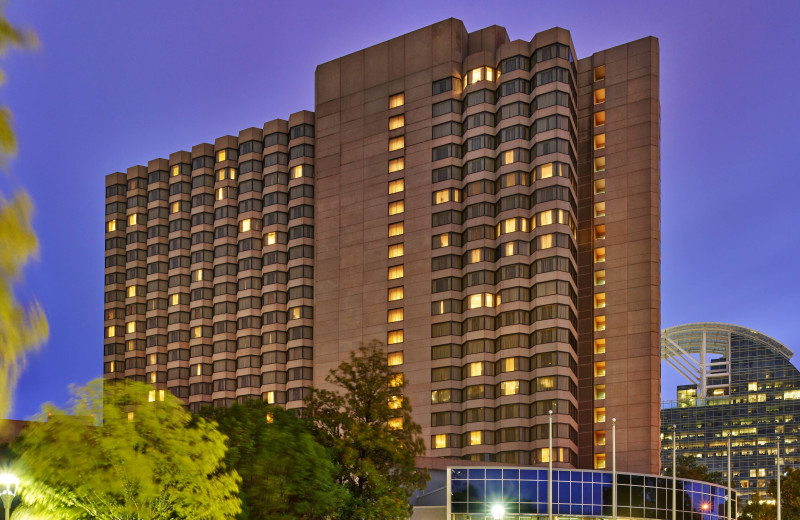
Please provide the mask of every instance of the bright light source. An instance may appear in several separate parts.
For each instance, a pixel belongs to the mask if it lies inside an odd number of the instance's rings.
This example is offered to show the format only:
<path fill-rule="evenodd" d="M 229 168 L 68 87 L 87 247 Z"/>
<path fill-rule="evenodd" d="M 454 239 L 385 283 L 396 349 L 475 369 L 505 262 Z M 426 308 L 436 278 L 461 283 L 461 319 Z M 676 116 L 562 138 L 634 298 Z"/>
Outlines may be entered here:
<path fill-rule="evenodd" d="M 502 504 L 494 504 L 491 508 L 491 513 L 493 517 L 495 520 L 499 520 L 503 518 L 504 512 L 504 508 Z"/>
<path fill-rule="evenodd" d="M 702 503 L 701 508 L 704 511 L 708 511 L 710 508 L 710 504 L 708 503 Z"/>
<path fill-rule="evenodd" d="M 8 495 L 12 497 L 16 495 L 17 488 L 19 484 L 19 479 L 15 476 L 9 473 L 0 474 L 0 495 Z"/>

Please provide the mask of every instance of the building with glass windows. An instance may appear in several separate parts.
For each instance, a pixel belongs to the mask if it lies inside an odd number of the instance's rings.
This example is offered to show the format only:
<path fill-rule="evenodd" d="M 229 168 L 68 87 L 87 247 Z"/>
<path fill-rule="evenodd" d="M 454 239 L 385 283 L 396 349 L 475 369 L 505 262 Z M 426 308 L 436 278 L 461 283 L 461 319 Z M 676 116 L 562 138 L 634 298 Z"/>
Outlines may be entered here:
<path fill-rule="evenodd" d="M 153 400 L 172 392 L 194 409 L 255 397 L 299 409 L 310 386 L 326 386 L 325 376 L 363 342 L 380 339 L 414 410 L 431 456 L 517 464 L 541 464 L 553 459 L 558 467 L 602 468 L 607 465 L 611 418 L 617 418 L 618 469 L 646 473 L 659 472 L 660 324 L 659 50 L 656 38 L 645 38 L 578 58 L 569 31 L 556 27 L 513 42 L 499 25 L 468 33 L 461 20 L 449 19 L 317 66 L 314 108 L 191 147 L 106 176 L 104 374 L 108 379 L 129 378 L 154 383 Z M 546 426 L 550 409 L 554 414 L 554 450 L 547 449 Z"/>
<path fill-rule="evenodd" d="M 662 410 L 662 468 L 672 467 L 673 424 L 677 456 L 692 455 L 711 470 L 727 474 L 727 443 L 731 441 L 732 483 L 743 498 L 747 499 L 758 490 L 763 496 L 770 481 L 776 478 L 778 441 L 780 436 L 781 465 L 797 467 L 800 463 L 800 371 L 791 363 L 792 351 L 776 340 L 759 332 L 739 326 L 719 323 L 696 323 L 668 328 L 662 331 L 662 356 L 693 383 L 678 387 L 677 400 L 664 403 Z"/>
<path fill-rule="evenodd" d="M 481 520 L 495 518 L 501 511 L 503 520 L 531 520 L 548 518 L 548 473 L 546 469 L 525 467 L 450 467 L 445 470 L 434 470 L 428 490 L 437 487 L 440 491 L 416 497 L 413 520 Z M 575 519 L 584 518 L 613 518 L 613 474 L 607 471 L 589 470 L 554 470 L 552 477 L 552 513 L 554 517 Z M 673 480 L 667 477 L 617 472 L 617 517 L 629 519 L 671 520 Z M 675 480 L 676 520 L 725 520 L 727 516 L 727 487 L 681 478 Z M 732 492 L 731 519 L 736 517 L 736 493 Z"/>

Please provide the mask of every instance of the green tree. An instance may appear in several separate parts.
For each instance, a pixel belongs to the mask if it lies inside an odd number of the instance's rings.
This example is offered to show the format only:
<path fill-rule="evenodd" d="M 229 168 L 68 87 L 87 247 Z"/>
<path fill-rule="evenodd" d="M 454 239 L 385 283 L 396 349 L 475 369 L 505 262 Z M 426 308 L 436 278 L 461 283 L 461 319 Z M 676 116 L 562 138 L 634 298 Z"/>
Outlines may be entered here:
<path fill-rule="evenodd" d="M 244 404 L 235 404 L 229 408 L 204 408 L 200 414 L 217 422 L 219 430 L 227 436 L 228 449 L 225 461 L 228 468 L 236 470 L 241 477 L 240 494 L 243 509 L 237 518 L 241 520 L 315 519 L 333 517 L 343 502 L 344 492 L 335 482 L 335 469 L 328 451 L 314 438 L 307 425 L 291 412 L 252 398 Z"/>
<path fill-rule="evenodd" d="M 676 466 L 676 473 L 678 478 L 683 478 L 696 480 L 723 485 L 727 485 L 727 481 L 722 472 L 711 472 L 706 466 L 699 463 L 696 457 L 689 455 L 681 455 L 677 457 Z M 672 465 L 668 464 L 664 470 L 666 476 L 672 476 Z"/>
<path fill-rule="evenodd" d="M 781 477 L 781 512 L 782 520 L 800 520 L 800 469 L 796 468 L 784 467 L 785 474 Z M 777 499 L 777 482 L 773 479 L 768 486 L 768 493 L 772 498 Z"/>
<path fill-rule="evenodd" d="M 19 457 L 15 470 L 25 484 L 21 489 L 24 504 L 19 512 L 22 517 L 39 518 L 141 520 L 192 519 L 224 520 L 234 516 L 241 510 L 237 494 L 238 474 L 224 470 L 225 439 L 212 422 L 193 418 L 177 398 L 144 384 L 128 382 L 106 383 L 95 381 L 84 388 L 72 389 L 75 396 L 72 408 L 66 411 L 45 404 L 39 423 L 31 423 L 12 446 Z"/>
<path fill-rule="evenodd" d="M 347 499 L 340 518 L 347 520 L 369 519 L 374 520 L 406 518 L 412 513 L 408 500 L 414 491 L 422 488 L 429 477 L 426 470 L 415 469 L 414 458 L 424 453 L 424 444 L 420 434 L 422 428 L 412 420 L 410 403 L 401 393 L 407 382 L 387 365 L 387 358 L 381 343 L 374 341 L 351 354 L 350 360 L 342 363 L 326 377 L 326 381 L 340 390 L 313 389 L 306 401 L 305 416 L 314 424 L 318 437 L 323 444 L 330 447 L 338 467 L 336 479 L 347 491 Z"/>
<path fill-rule="evenodd" d="M 32 205 L 26 193 L 20 190 L 9 201 L 0 193 L 0 389 L 0 422 L 6 417 L 10 409 L 12 394 L 25 360 L 25 353 L 40 344 L 47 336 L 47 322 L 41 309 L 35 302 L 26 306 L 18 301 L 14 292 L 14 286 L 21 278 L 23 266 L 37 253 L 38 244 L 31 225 Z M 14 27 L 4 16 L 0 4 L 0 55 L 12 47 L 16 48 L 29 47 L 37 43 L 34 34 Z M 5 166 L 7 158 L 16 153 L 16 141 L 11 124 L 11 113 L 7 107 L 0 107 L 0 166 Z M 0 70 L 0 83 L 5 78 Z"/>
<path fill-rule="evenodd" d="M 777 516 L 776 506 L 764 503 L 763 504 L 765 497 L 756 492 L 751 498 L 744 507 L 739 509 L 739 520 L 775 520 Z M 782 518 L 787 518 L 782 514 Z"/>

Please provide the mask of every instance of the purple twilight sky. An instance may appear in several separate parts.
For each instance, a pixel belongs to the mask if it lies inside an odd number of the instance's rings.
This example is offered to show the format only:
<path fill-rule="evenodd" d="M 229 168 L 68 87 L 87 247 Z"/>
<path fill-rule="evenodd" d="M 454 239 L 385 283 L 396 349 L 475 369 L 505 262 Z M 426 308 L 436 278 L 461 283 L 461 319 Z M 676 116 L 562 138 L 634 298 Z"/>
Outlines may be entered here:
<path fill-rule="evenodd" d="M 4 9 L 10 21 L 37 31 L 41 46 L 33 52 L 9 52 L 1 62 L 8 81 L 0 90 L 0 103 L 12 108 L 19 144 L 19 156 L 11 162 L 11 178 L 0 178 L 5 195 L 16 186 L 28 189 L 36 206 L 35 226 L 41 242 L 39 260 L 28 268 L 19 293 L 35 295 L 48 315 L 51 339 L 30 358 L 15 395 L 11 419 L 33 415 L 44 401 L 67 402 L 68 386 L 102 376 L 104 175 L 226 135 L 304 109 L 313 110 L 314 69 L 319 64 L 452 16 L 463 20 L 469 32 L 494 24 L 506 27 L 511 39 L 530 40 L 535 33 L 558 25 L 571 31 L 579 57 L 651 34 L 661 39 L 662 193 L 662 327 L 697 321 L 729 322 L 762 331 L 794 349 L 800 348 L 800 328 L 792 321 L 800 309 L 800 203 L 800 177 L 791 158 L 800 150 L 799 39 L 800 2 L 704 1 L 648 2 L 499 1 L 309 2 L 142 0 L 136 2 L 13 0 Z M 673 398 L 681 378 L 666 367 L 662 387 L 663 399 Z"/>

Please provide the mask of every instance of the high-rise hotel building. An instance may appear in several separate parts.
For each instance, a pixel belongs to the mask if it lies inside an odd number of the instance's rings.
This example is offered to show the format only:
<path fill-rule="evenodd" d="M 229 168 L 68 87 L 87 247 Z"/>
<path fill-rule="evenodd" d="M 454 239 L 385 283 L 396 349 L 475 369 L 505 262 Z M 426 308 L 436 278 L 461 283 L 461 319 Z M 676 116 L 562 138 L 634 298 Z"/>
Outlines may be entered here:
<path fill-rule="evenodd" d="M 660 382 L 660 237 L 658 41 L 648 37 L 577 59 L 569 32 L 558 27 L 536 34 L 531 41 L 510 41 L 504 28 L 493 26 L 469 34 L 460 20 L 450 19 L 318 66 L 314 112 L 304 111 L 158 159 L 106 177 L 105 377 L 143 380 L 155 384 L 154 399 L 170 391 L 194 408 L 256 397 L 297 409 L 311 386 L 325 385 L 325 376 L 363 342 L 383 341 L 390 364 L 398 370 L 431 455 L 523 464 L 545 463 L 552 456 L 557 465 L 590 468 L 611 467 L 612 418 L 616 419 L 617 468 L 622 471 L 658 473 Z M 555 440 L 552 454 L 547 450 L 550 409 Z"/>

